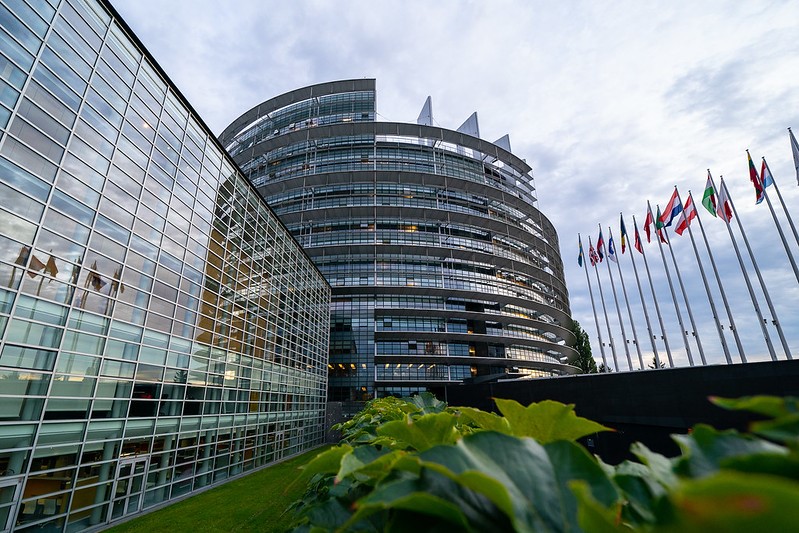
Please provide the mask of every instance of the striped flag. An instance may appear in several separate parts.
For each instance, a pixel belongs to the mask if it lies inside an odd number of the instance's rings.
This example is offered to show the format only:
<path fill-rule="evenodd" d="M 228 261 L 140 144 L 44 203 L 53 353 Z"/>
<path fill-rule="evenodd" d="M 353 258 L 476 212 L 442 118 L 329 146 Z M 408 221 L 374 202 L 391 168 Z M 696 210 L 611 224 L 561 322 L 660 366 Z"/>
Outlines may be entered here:
<path fill-rule="evenodd" d="M 764 189 L 773 184 L 774 182 L 773 177 L 767 164 L 765 158 L 762 159 L 762 164 L 760 176 L 760 179 Z"/>
<path fill-rule="evenodd" d="M 726 187 L 722 184 L 719 193 L 718 203 L 716 211 L 719 217 L 728 223 L 731 221 L 733 215 L 729 203 L 729 199 L 727 194 Z"/>
<path fill-rule="evenodd" d="M 645 220 L 644 227 L 648 243 L 651 242 L 651 233 L 650 226 L 654 225 L 653 215 L 650 208 L 647 213 Z"/>
<path fill-rule="evenodd" d="M 626 249 L 627 235 L 626 226 L 625 228 L 624 220 L 622 215 L 620 215 L 620 223 L 621 245 L 621 253 L 624 254 Z"/>
<path fill-rule="evenodd" d="M 599 257 L 599 262 L 602 262 L 605 256 L 605 249 L 604 251 L 605 246 L 601 228 L 600 227 L 599 235 L 597 241 L 596 249 Z"/>
<path fill-rule="evenodd" d="M 715 191 L 710 174 L 710 172 L 708 169 L 708 176 L 705 188 L 703 195 L 702 202 L 703 206 L 715 217 L 717 216 L 716 211 L 716 198 Z"/>
<path fill-rule="evenodd" d="M 657 231 L 657 234 L 661 242 L 668 244 L 665 234 L 665 229 L 666 225 L 663 221 L 664 217 L 661 213 L 659 205 L 657 209 L 657 214 L 656 218 L 655 227 Z M 669 224 L 672 223 L 670 219 Z M 682 207 L 680 204 L 680 210 Z M 675 191 L 676 194 L 676 188 Z"/>
<path fill-rule="evenodd" d="M 748 150 L 746 150 L 747 156 L 749 169 L 750 179 L 754 187 L 756 194 L 756 204 L 761 203 L 764 197 L 764 189 L 759 175 L 752 160 Z"/>
<path fill-rule="evenodd" d="M 663 214 L 658 216 L 658 219 L 661 223 L 663 228 L 671 225 L 674 219 L 683 209 L 678 197 L 676 186 L 675 189 L 670 199 L 664 209 Z"/>
<path fill-rule="evenodd" d="M 643 248 L 642 243 L 638 229 L 636 224 L 635 228 L 634 241 L 634 246 L 639 252 L 639 253 L 643 254 Z"/>
<path fill-rule="evenodd" d="M 579 248 L 578 259 L 578 264 L 581 268 L 583 265 L 584 257 L 582 244 L 581 239 L 578 235 L 578 244 Z"/>
<path fill-rule="evenodd" d="M 696 209 L 691 196 L 689 195 L 682 212 L 677 218 L 675 232 L 680 235 L 687 229 L 690 223 L 697 215 Z"/>

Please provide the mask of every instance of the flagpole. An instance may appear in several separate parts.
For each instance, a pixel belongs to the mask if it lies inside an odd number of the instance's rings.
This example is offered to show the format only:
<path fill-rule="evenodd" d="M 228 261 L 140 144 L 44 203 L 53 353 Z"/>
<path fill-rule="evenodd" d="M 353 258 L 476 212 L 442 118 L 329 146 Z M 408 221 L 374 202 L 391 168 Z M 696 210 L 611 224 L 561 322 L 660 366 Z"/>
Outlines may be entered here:
<path fill-rule="evenodd" d="M 707 280 L 704 267 L 702 263 L 690 225 L 690 221 L 688 221 L 687 228 L 691 242 L 697 261 L 702 279 L 708 298 L 709 303 L 717 329 L 720 338 L 721 344 L 725 358 L 728 364 L 732 364 L 732 360 L 717 310 L 715 304 L 710 287 Z M 689 199 L 694 210 L 694 214 L 698 217 L 698 213 L 690 189 L 689 192 Z M 678 191 L 678 199 L 680 198 Z"/>
<path fill-rule="evenodd" d="M 747 287 L 766 343 L 772 360 L 777 360 L 772 342 L 766 326 L 766 322 L 762 314 L 762 312 L 754 292 L 749 276 L 742 258 L 740 252 L 737 242 L 733 234 L 731 226 L 725 214 L 724 220 L 743 275 Z M 728 201 L 732 205 L 731 199 L 729 199 L 725 187 L 724 192 L 724 199 L 719 198 L 719 208 L 724 212 L 725 208 L 723 204 Z M 721 189 L 716 189 L 714 181 L 709 172 L 709 178 L 714 190 L 718 190 L 721 195 Z"/>
<path fill-rule="evenodd" d="M 629 343 L 626 336 L 625 328 L 623 324 L 622 316 L 615 289 L 615 286 L 612 275 L 612 271 L 609 263 L 611 262 L 610 257 L 610 252 L 608 252 L 607 263 L 607 267 L 611 284 L 615 304 L 619 321 L 626 356 L 628 363 L 628 367 L 631 372 L 633 369 L 631 356 L 629 348 Z M 612 242 L 612 232 L 609 226 L 609 243 Z M 618 265 L 618 259 L 616 256 L 616 261 Z M 614 247 L 614 257 L 615 255 L 615 244 Z"/>
<path fill-rule="evenodd" d="M 594 299 L 587 267 L 588 262 L 583 257 L 583 266 L 585 271 L 594 317 L 597 329 L 598 338 L 600 346 L 600 350 L 603 362 L 607 369 L 607 362 L 602 339 L 601 330 L 596 310 Z M 578 241 L 579 241 L 581 250 L 582 250 L 581 237 L 578 232 Z"/>
<path fill-rule="evenodd" d="M 702 365 L 707 365 L 698 330 L 690 304 L 688 295 L 683 283 L 681 275 L 671 243 L 671 238 L 669 238 L 669 244 L 668 248 L 671 256 L 675 271 L 683 298 L 683 300 L 686 304 L 686 308 L 692 328 L 692 333 L 696 340 Z M 691 366 L 695 365 L 689 355 L 689 362 Z M 663 229 L 665 233 L 665 226 Z"/>
<path fill-rule="evenodd" d="M 630 305 L 629 298 L 626 291 L 626 287 L 624 282 L 618 254 L 615 254 L 617 267 L 624 298 L 627 306 L 628 315 L 630 320 L 630 324 L 633 336 L 633 344 L 635 345 L 639 361 L 639 367 L 642 371 L 644 369 L 644 365 L 636 330 L 635 331 L 634 321 Z M 609 226 L 609 233 L 612 239 L 612 231 Z"/>
<path fill-rule="evenodd" d="M 790 127 L 788 127 L 789 136 L 789 140 L 791 144 L 792 151 L 796 173 L 797 179 L 797 183 L 799 186 L 799 145 Z"/>
<path fill-rule="evenodd" d="M 788 360 L 792 359 L 791 353 L 780 324 L 775 310 L 766 286 L 756 262 L 754 254 L 750 246 L 742 225 L 740 218 L 738 215 L 732 200 L 729 196 L 729 192 L 722 177 L 720 177 L 721 187 L 724 188 L 726 194 L 729 199 L 730 204 L 733 214 L 737 220 L 738 227 L 741 233 L 751 261 L 755 270 L 756 275 L 763 291 L 770 312 L 772 317 L 772 322 L 776 328 L 782 345 Z M 777 355 L 771 350 L 772 360 L 777 360 L 776 356 Z"/>
<path fill-rule="evenodd" d="M 799 244 L 799 235 L 788 210 L 778 187 L 775 179 L 769 168 L 768 164 L 763 157 L 763 162 L 768 170 L 772 180 L 772 184 L 773 184 L 779 200 L 783 209 L 790 226 L 795 239 Z"/>
<path fill-rule="evenodd" d="M 641 299 L 645 319 L 649 333 L 657 369 L 659 369 L 661 364 L 655 341 L 655 334 L 652 329 L 647 307 L 637 271 L 633 253 L 631 248 L 630 258 L 632 262 L 637 285 Z M 662 318 L 657 301 L 648 266 L 645 253 L 643 251 L 643 246 L 641 246 L 641 252 L 643 256 L 656 310 L 656 313 L 659 319 L 663 338 L 670 361 L 671 357 L 663 325 Z M 633 215 L 635 234 L 640 240 L 635 216 Z"/>
<path fill-rule="evenodd" d="M 595 273 L 597 278 L 597 282 L 600 294 L 600 298 L 602 305 L 604 315 L 608 332 L 609 340 L 609 345 L 611 349 L 612 356 L 614 361 L 615 369 L 617 371 L 619 370 L 616 352 L 606 308 L 604 299 L 604 295 L 602 289 L 598 271 L 599 269 L 595 267 Z M 589 247 L 593 246 L 592 245 L 591 237 L 589 235 Z M 607 369 L 607 363 L 606 366 Z"/>
<path fill-rule="evenodd" d="M 730 328 L 733 334 L 742 364 L 747 362 L 745 352 L 740 339 L 737 328 L 735 325 L 734 320 L 718 270 L 701 219 L 699 215 L 699 211 L 697 208 L 697 220 L 709 257 L 712 268 L 713 269 L 727 315 L 730 321 Z M 710 171 L 708 168 L 708 176 L 710 176 Z"/>
<path fill-rule="evenodd" d="M 690 365 L 694 367 L 693 359 L 687 337 L 687 333 L 680 313 L 675 291 L 664 253 L 660 236 L 660 231 L 657 227 L 657 223 L 655 223 L 656 238 L 661 255 L 664 268 L 675 308 L 676 315 L 683 339 Z M 652 214 L 650 201 L 647 202 L 648 211 L 653 220 L 656 220 Z M 670 357 L 670 362 L 674 367 L 673 362 Z"/>
<path fill-rule="evenodd" d="M 769 208 L 775 223 L 779 235 L 781 239 L 795 276 L 799 283 L 799 269 L 798 269 L 792 253 L 789 247 L 783 231 L 776 214 L 769 196 L 766 190 L 765 184 L 763 184 L 763 195 Z M 779 191 L 772 175 L 764 158 L 763 157 L 764 166 L 769 172 L 772 182 L 779 196 Z M 790 223 L 790 216 L 787 217 Z M 793 229 L 793 225 L 791 221 L 791 226 Z M 782 200 L 781 195 L 779 200 Z M 785 206 L 783 202 L 783 209 Z"/>

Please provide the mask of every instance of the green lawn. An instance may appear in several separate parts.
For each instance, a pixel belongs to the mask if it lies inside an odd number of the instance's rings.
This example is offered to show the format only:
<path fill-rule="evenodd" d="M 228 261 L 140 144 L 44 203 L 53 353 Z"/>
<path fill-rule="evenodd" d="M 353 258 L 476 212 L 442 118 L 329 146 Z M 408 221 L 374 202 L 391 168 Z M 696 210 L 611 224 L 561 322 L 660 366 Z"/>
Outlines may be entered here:
<path fill-rule="evenodd" d="M 324 446 L 256 472 L 107 530 L 114 533 L 150 533 L 154 531 L 189 532 L 229 531 L 252 532 L 284 532 L 291 523 L 291 517 L 283 514 L 284 510 L 304 493 L 305 482 L 299 479 L 297 468 L 328 447 Z"/>

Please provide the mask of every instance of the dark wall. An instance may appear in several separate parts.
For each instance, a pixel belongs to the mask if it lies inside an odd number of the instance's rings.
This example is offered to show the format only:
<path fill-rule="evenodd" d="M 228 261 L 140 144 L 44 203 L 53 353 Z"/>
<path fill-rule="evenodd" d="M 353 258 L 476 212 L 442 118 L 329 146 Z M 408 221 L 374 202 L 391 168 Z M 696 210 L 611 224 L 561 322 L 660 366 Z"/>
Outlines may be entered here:
<path fill-rule="evenodd" d="M 697 423 L 707 423 L 719 428 L 744 429 L 756 416 L 717 408 L 708 401 L 708 396 L 737 397 L 760 394 L 799 397 L 799 360 L 785 361 L 653 370 L 619 373 L 583 375 L 522 381 L 450 386 L 446 390 L 446 400 L 450 406 L 470 406 L 495 412 L 494 397 L 513 399 L 525 405 L 547 399 L 574 404 L 576 413 L 615 429 L 616 433 L 601 433 L 584 439 L 584 443 L 607 462 L 615 463 L 629 457 L 629 445 L 638 440 L 652 449 L 672 457 L 680 451 L 668 435 L 675 433 L 685 433 Z"/>

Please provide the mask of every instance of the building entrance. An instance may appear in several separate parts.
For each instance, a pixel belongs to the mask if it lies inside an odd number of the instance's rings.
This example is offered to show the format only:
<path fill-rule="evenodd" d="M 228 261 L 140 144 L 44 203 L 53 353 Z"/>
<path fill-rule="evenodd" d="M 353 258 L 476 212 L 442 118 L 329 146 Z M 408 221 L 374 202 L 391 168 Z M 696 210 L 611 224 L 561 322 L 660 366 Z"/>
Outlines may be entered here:
<path fill-rule="evenodd" d="M 149 462 L 149 456 L 139 456 L 134 458 L 121 459 L 118 465 L 113 494 L 113 500 L 111 508 L 111 520 L 116 520 L 126 515 L 138 512 L 141 508 L 143 499 L 144 482 Z"/>

